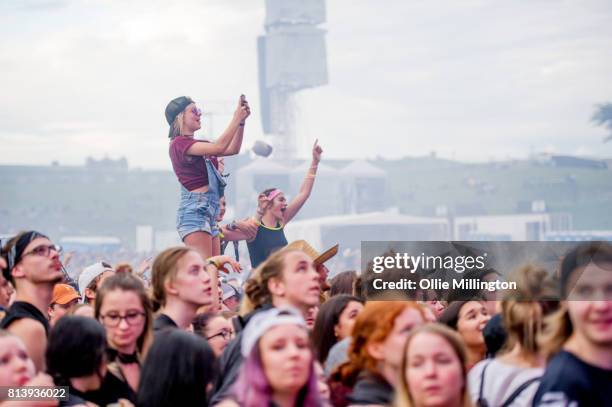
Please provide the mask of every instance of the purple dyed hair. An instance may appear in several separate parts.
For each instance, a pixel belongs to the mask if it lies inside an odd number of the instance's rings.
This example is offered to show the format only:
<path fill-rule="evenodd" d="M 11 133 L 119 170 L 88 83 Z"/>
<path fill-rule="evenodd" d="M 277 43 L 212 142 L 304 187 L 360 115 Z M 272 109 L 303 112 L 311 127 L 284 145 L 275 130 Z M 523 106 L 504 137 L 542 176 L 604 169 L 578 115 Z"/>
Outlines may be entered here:
<path fill-rule="evenodd" d="M 268 406 L 272 400 L 273 396 L 273 390 L 269 383 L 262 364 L 258 341 L 251 352 L 249 356 L 243 363 L 237 380 L 232 389 L 233 398 L 238 401 L 241 407 L 255 407 Z M 298 394 L 296 405 L 306 407 L 320 407 L 322 404 L 319 397 L 317 379 L 314 366 L 314 353 L 311 348 L 311 356 L 310 371 L 307 383 L 302 388 Z"/>

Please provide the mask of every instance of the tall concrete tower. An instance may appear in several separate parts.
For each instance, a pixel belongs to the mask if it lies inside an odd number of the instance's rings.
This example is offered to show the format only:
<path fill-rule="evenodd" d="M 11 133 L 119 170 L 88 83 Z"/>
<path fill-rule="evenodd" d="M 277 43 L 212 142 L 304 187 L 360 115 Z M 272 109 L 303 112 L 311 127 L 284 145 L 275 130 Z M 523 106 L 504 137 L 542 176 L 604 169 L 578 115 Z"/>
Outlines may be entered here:
<path fill-rule="evenodd" d="M 283 160 L 296 158 L 297 148 L 294 94 L 303 89 L 324 85 L 328 83 L 328 78 L 325 41 L 325 30 L 316 27 L 325 22 L 325 0 L 266 0 L 265 35 L 258 37 L 258 57 L 261 116 L 264 133 L 274 137 L 274 158 Z"/>

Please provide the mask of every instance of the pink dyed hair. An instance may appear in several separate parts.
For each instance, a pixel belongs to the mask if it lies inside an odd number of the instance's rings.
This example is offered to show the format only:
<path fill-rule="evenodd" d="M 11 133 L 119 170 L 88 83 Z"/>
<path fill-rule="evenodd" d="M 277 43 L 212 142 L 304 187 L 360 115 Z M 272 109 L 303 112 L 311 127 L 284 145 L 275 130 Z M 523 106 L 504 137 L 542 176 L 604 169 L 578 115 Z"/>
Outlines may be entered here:
<path fill-rule="evenodd" d="M 268 406 L 272 400 L 273 394 L 273 390 L 268 382 L 261 360 L 261 356 L 258 342 L 251 352 L 248 358 L 242 364 L 238 378 L 232 389 L 233 398 L 239 402 L 242 407 L 255 407 Z M 296 405 L 307 407 L 317 407 L 321 406 L 318 390 L 317 379 L 314 366 L 314 353 L 311 348 L 312 355 L 308 380 L 299 393 Z"/>

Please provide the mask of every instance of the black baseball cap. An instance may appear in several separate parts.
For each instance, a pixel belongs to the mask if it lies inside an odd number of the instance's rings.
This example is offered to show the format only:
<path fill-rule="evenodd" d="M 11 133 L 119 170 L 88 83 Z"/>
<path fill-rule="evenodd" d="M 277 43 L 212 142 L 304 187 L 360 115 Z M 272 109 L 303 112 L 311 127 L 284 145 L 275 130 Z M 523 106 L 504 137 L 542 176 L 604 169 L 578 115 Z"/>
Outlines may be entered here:
<path fill-rule="evenodd" d="M 185 96 L 181 96 L 176 98 L 169 102 L 165 110 L 165 116 L 167 121 L 170 126 L 169 137 L 172 137 L 172 125 L 174 121 L 179 114 L 184 111 L 187 106 L 195 102 L 189 97 Z"/>

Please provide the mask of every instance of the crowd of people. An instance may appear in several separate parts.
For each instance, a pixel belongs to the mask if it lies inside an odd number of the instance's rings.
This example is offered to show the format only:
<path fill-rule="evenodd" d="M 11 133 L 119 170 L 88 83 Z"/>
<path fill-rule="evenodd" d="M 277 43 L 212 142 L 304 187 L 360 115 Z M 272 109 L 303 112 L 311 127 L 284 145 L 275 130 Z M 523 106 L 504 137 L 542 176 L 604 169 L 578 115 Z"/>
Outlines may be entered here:
<path fill-rule="evenodd" d="M 517 272 L 518 289 L 495 295 L 477 290 L 408 296 L 370 291 L 372 279 L 380 277 L 371 269 L 337 272 L 332 279 L 325 263 L 338 253 L 338 245 L 320 252 L 303 240 L 288 242 L 283 230 L 311 195 L 322 150 L 315 141 L 311 163 L 299 193 L 290 202 L 278 188 L 267 189 L 259 194 L 255 216 L 223 225 L 225 182 L 222 157 L 239 152 L 250 107 L 243 95 L 227 130 L 213 143 L 194 139 L 194 132 L 200 128 L 201 111 L 189 97 L 176 98 L 166 107 L 172 165 L 182 188 L 176 228 L 185 245 L 165 249 L 144 266 L 112 263 L 101 257 L 80 270 L 73 280 L 65 271 L 60 247 L 42 233 L 30 230 L 18 233 L 2 246 L 0 261 L 0 387 L 15 389 L 30 386 L 65 386 L 69 396 L 60 400 L 30 400 L 25 404 L 0 394 L 0 407 L 15 405 L 62 406 L 241 406 L 245 407 L 344 406 L 448 407 L 487 406 L 604 406 L 612 399 L 612 245 L 601 242 L 582 243 L 565 255 L 556 273 L 528 263 Z M 228 277 L 243 270 L 239 262 L 224 253 L 225 243 L 238 240 L 247 240 L 252 268 L 244 281 Z M 495 271 L 488 270 L 476 276 L 484 281 Z M 402 270 L 389 270 L 387 276 L 404 276 Z"/>
<path fill-rule="evenodd" d="M 606 405 L 612 394 L 612 245 L 600 242 L 583 243 L 564 256 L 557 275 L 530 264 L 519 270 L 520 287 L 494 303 L 477 293 L 469 300 L 435 301 L 368 298 L 366 283 L 371 270 L 341 273 L 331 280 L 324 278 L 319 268 L 334 252 L 320 254 L 304 241 L 293 242 L 271 253 L 252 273 L 243 285 L 233 286 L 224 280 L 227 267 L 238 267 L 234 260 L 224 254 L 204 259 L 196 249 L 186 246 L 168 248 L 154 258 L 150 282 L 132 270 L 120 269 L 101 261 L 83 269 L 78 279 L 78 289 L 67 283 L 61 267 L 61 248 L 40 232 L 28 231 L 15 235 L 2 247 L 0 297 L 3 315 L 0 324 L 0 386 L 68 386 L 68 400 L 39 400 L 33 405 L 126 406 L 284 406 L 592 406 Z M 0 407 L 20 403 L 4 399 Z M 213 285 L 212 273 L 216 274 L 219 285 Z M 551 300 L 559 294 L 564 301 Z"/>

